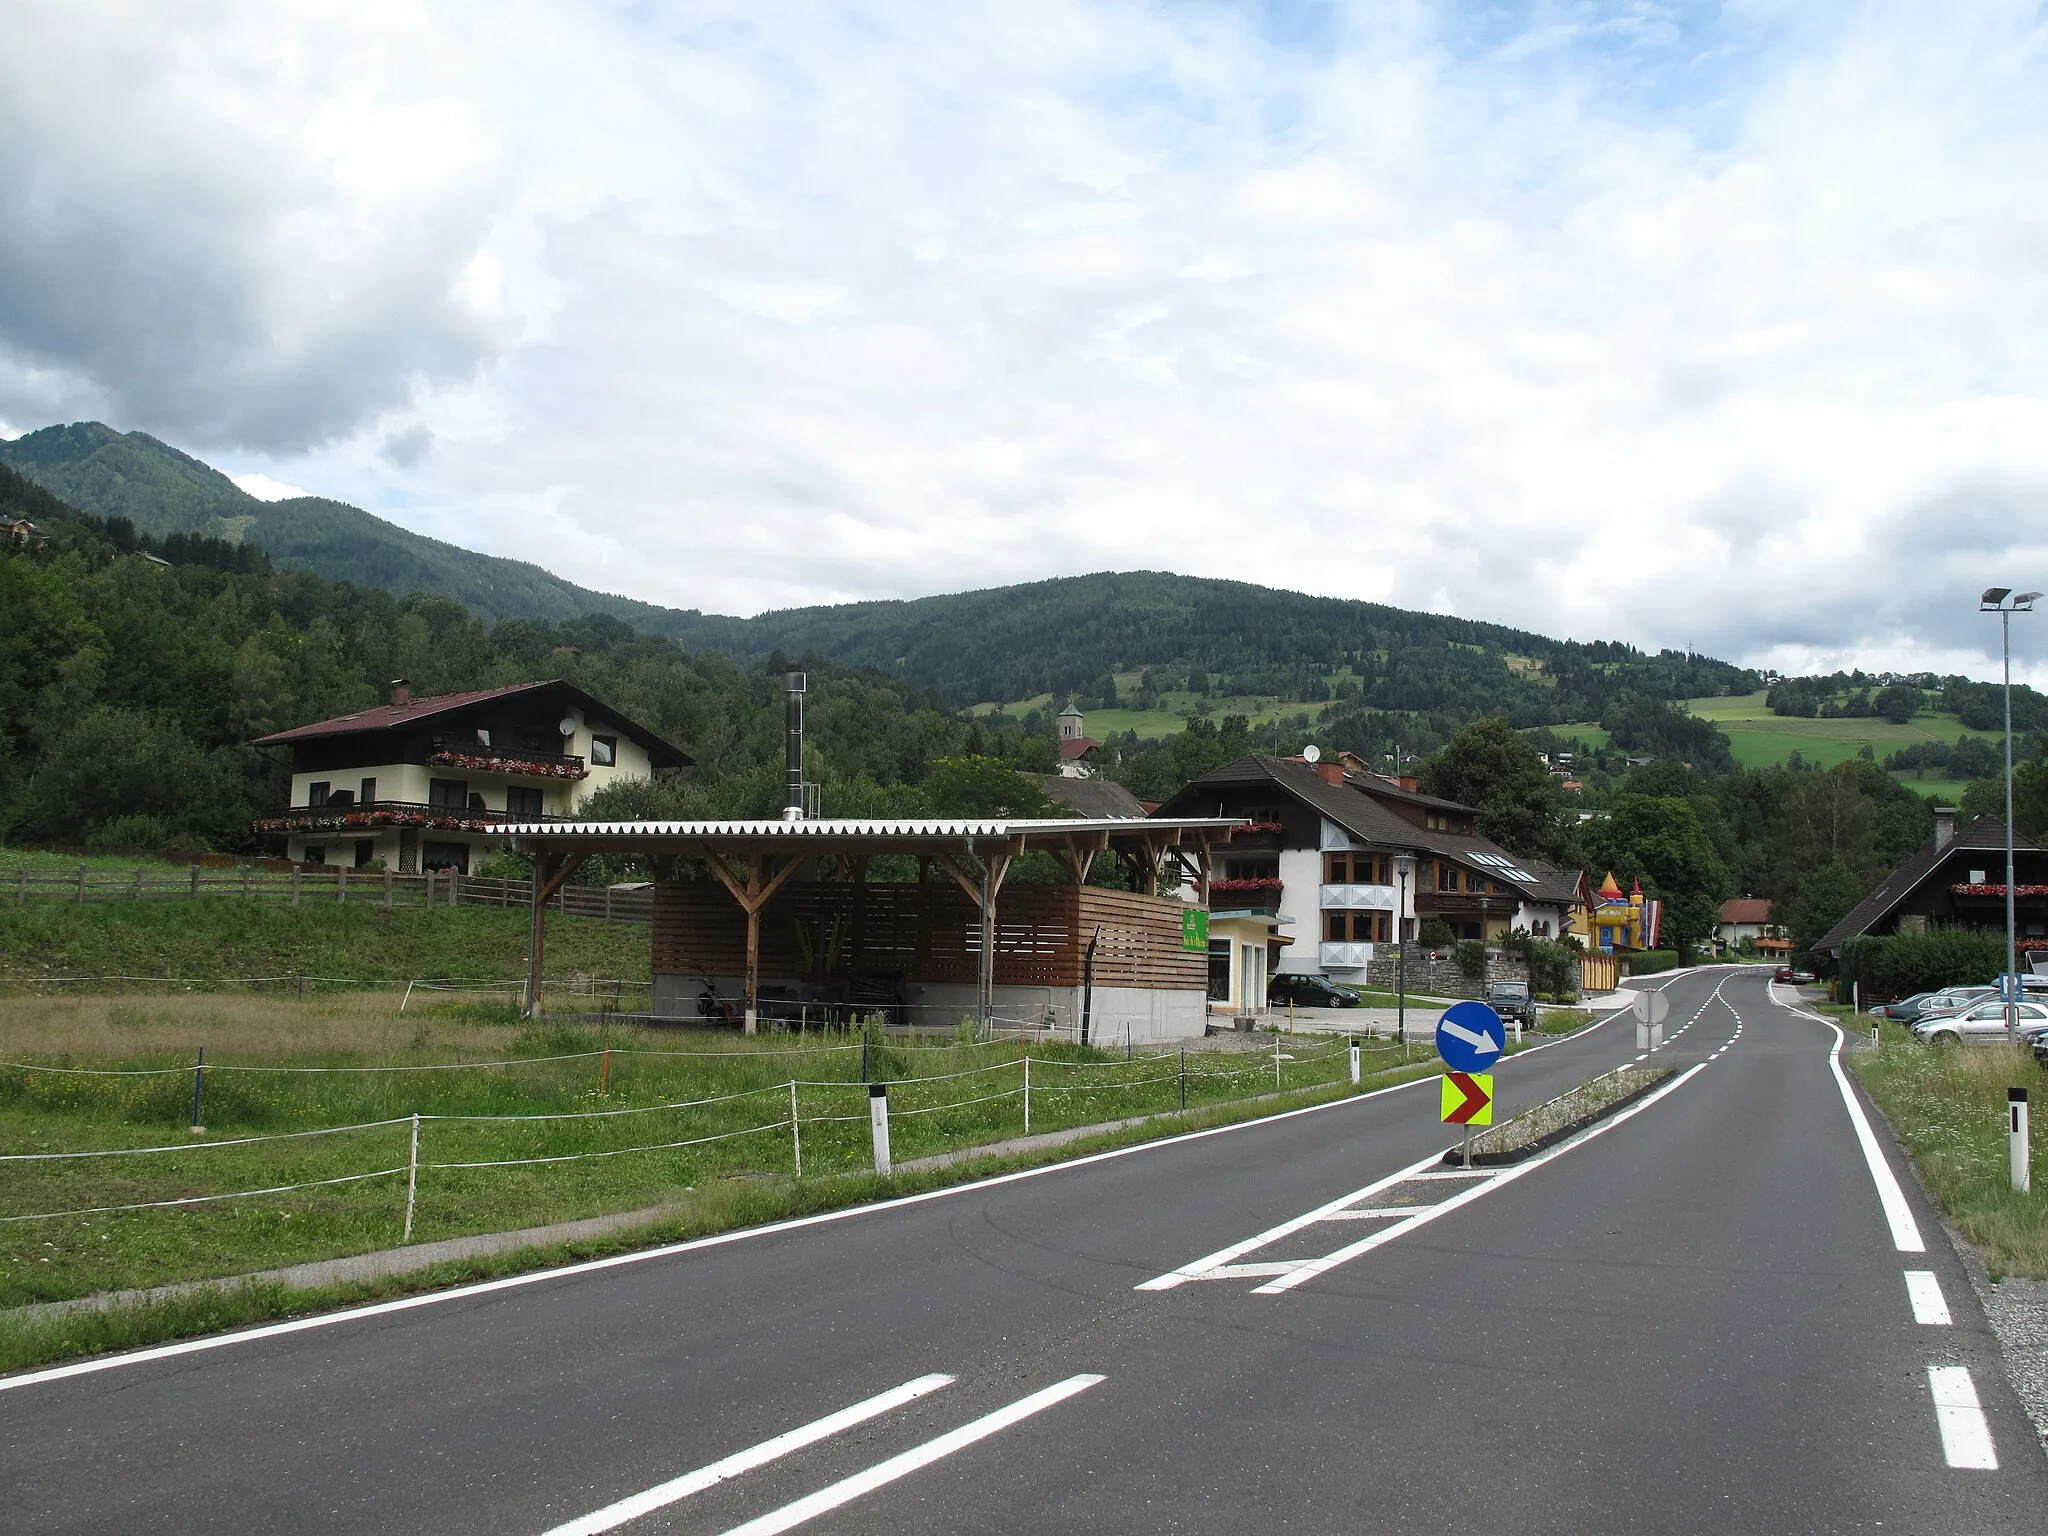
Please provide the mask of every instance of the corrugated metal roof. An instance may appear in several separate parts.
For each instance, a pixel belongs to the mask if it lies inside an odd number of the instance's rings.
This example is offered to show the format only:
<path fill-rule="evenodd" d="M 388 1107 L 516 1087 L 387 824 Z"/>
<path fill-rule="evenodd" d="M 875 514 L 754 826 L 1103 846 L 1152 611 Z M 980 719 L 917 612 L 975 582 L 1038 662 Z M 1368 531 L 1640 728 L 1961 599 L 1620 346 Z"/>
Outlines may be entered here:
<path fill-rule="evenodd" d="M 663 837 L 711 839 L 788 838 L 882 838 L 981 839 L 1103 831 L 1125 834 L 1172 829 L 1223 829 L 1245 824 L 1242 817 L 1193 818 L 825 819 L 794 821 L 771 819 L 699 821 L 605 821 L 511 824 L 503 828 L 504 835 L 531 837 Z"/>

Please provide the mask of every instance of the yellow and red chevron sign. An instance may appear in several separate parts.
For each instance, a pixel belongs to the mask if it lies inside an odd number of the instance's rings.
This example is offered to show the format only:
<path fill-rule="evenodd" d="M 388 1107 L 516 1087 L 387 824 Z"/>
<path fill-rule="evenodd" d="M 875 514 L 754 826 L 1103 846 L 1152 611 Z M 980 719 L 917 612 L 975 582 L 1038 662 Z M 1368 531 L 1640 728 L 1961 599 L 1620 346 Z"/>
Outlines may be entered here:
<path fill-rule="evenodd" d="M 1489 1073 L 1446 1072 L 1442 1077 L 1441 1102 L 1441 1121 L 1449 1124 L 1490 1126 L 1493 1118 L 1493 1075 Z"/>

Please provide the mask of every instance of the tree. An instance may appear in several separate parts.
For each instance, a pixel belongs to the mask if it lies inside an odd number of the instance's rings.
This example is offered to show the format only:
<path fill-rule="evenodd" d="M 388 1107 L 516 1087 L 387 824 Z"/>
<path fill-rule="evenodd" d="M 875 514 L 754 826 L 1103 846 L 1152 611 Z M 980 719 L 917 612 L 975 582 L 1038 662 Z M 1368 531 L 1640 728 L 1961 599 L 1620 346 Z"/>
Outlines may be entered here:
<path fill-rule="evenodd" d="M 924 787 L 934 815 L 945 817 L 1041 817 L 1051 814 L 1049 802 L 1037 783 L 1000 760 L 986 757 L 958 757 L 935 760 Z"/>
<path fill-rule="evenodd" d="M 1883 688 L 1876 696 L 1872 706 L 1875 712 L 1892 724 L 1907 724 L 1922 706 L 1923 698 L 1920 690 L 1908 684 L 1896 683 Z"/>
<path fill-rule="evenodd" d="M 1554 779 L 1532 745 L 1499 716 L 1469 723 L 1421 767 L 1420 782 L 1428 793 L 1477 808 L 1480 833 L 1515 853 L 1563 861 L 1572 857 L 1575 826 Z"/>
<path fill-rule="evenodd" d="M 1720 904 L 1730 892 L 1729 878 L 1692 800 L 1624 794 L 1617 799 L 1606 818 L 1592 823 L 1589 844 L 1596 868 L 1613 871 L 1621 881 L 1641 879 L 1651 895 L 1664 901 L 1663 942 L 1684 952 L 1706 942 L 1718 921 Z"/>
<path fill-rule="evenodd" d="M 1855 870 L 1838 858 L 1818 868 L 1806 878 L 1790 906 L 1787 926 L 1796 951 L 1810 956 L 1819 942 L 1861 899 L 1864 887 Z"/>

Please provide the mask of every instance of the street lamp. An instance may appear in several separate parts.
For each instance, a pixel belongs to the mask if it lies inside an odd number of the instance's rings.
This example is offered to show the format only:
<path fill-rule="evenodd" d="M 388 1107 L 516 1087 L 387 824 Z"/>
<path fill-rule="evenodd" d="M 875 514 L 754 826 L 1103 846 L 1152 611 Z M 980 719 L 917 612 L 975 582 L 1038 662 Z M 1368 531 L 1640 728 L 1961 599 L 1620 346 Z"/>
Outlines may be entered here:
<path fill-rule="evenodd" d="M 1397 1035 L 1405 1051 L 1406 1040 L 1405 1021 L 1405 955 L 1408 938 L 1409 886 L 1416 873 L 1417 861 L 1411 853 L 1397 853 L 1392 861 L 1399 887 L 1399 897 L 1396 914 L 1397 956 Z"/>
<path fill-rule="evenodd" d="M 2017 1046 L 2019 985 L 2017 978 L 2013 778 L 2013 765 L 2009 620 L 2013 612 L 2030 612 L 2043 593 L 2036 591 L 2014 594 L 2009 588 L 1987 588 L 1980 597 L 1980 611 L 2000 613 L 2001 623 L 2004 687 L 2005 823 L 2006 851 L 2005 889 L 2008 948 L 2006 974 L 2000 986 L 2009 1041 Z"/>

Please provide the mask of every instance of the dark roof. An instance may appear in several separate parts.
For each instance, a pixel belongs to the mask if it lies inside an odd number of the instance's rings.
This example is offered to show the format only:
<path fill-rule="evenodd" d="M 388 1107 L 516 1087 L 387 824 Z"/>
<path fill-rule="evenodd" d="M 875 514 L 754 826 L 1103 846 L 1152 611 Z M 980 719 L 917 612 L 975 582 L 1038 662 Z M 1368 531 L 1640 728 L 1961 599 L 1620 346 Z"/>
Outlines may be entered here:
<path fill-rule="evenodd" d="M 1414 849 L 1461 861 L 1533 899 L 1566 903 L 1578 899 L 1579 871 L 1567 870 L 1514 855 L 1483 837 L 1432 829 L 1407 820 L 1382 802 L 1396 800 L 1477 816 L 1473 807 L 1403 789 L 1380 776 L 1346 771 L 1343 785 L 1326 783 L 1315 766 L 1299 759 L 1252 754 L 1236 760 L 1196 780 L 1160 807 L 1161 815 L 1190 815 L 1218 790 L 1245 784 L 1272 784 L 1312 808 L 1362 842 L 1397 848 Z M 1532 883 L 1505 879 L 1503 863 L 1537 877 Z"/>
<path fill-rule="evenodd" d="M 1817 952 L 1836 953 L 1847 939 L 1867 933 L 1902 903 L 1957 850 L 1967 850 L 2002 853 L 2006 845 L 2006 829 L 2003 819 L 1985 815 L 1957 828 L 1951 840 L 1938 847 L 1930 845 L 1896 868 L 1814 946 Z M 2014 835 L 2014 848 L 2038 852 L 2038 845 L 2024 835 Z"/>
<path fill-rule="evenodd" d="M 1090 752 L 1098 749 L 1102 744 L 1092 737 L 1061 738 L 1058 743 L 1058 754 L 1062 762 L 1076 761 Z"/>
<path fill-rule="evenodd" d="M 685 753 L 573 684 L 551 679 L 497 688 L 411 699 L 403 704 L 387 704 L 256 738 L 253 745 L 288 745 L 373 732 L 398 730 L 460 712 L 486 702 L 529 694 L 550 692 L 616 724 L 620 730 L 648 751 L 655 767 L 689 766 L 693 760 Z"/>
<path fill-rule="evenodd" d="M 1039 776 L 1039 781 L 1049 799 L 1083 817 L 1094 819 L 1122 818 L 1141 819 L 1147 814 L 1144 805 L 1123 786 L 1109 780 L 1091 777 L 1070 777 L 1054 774 Z"/>

